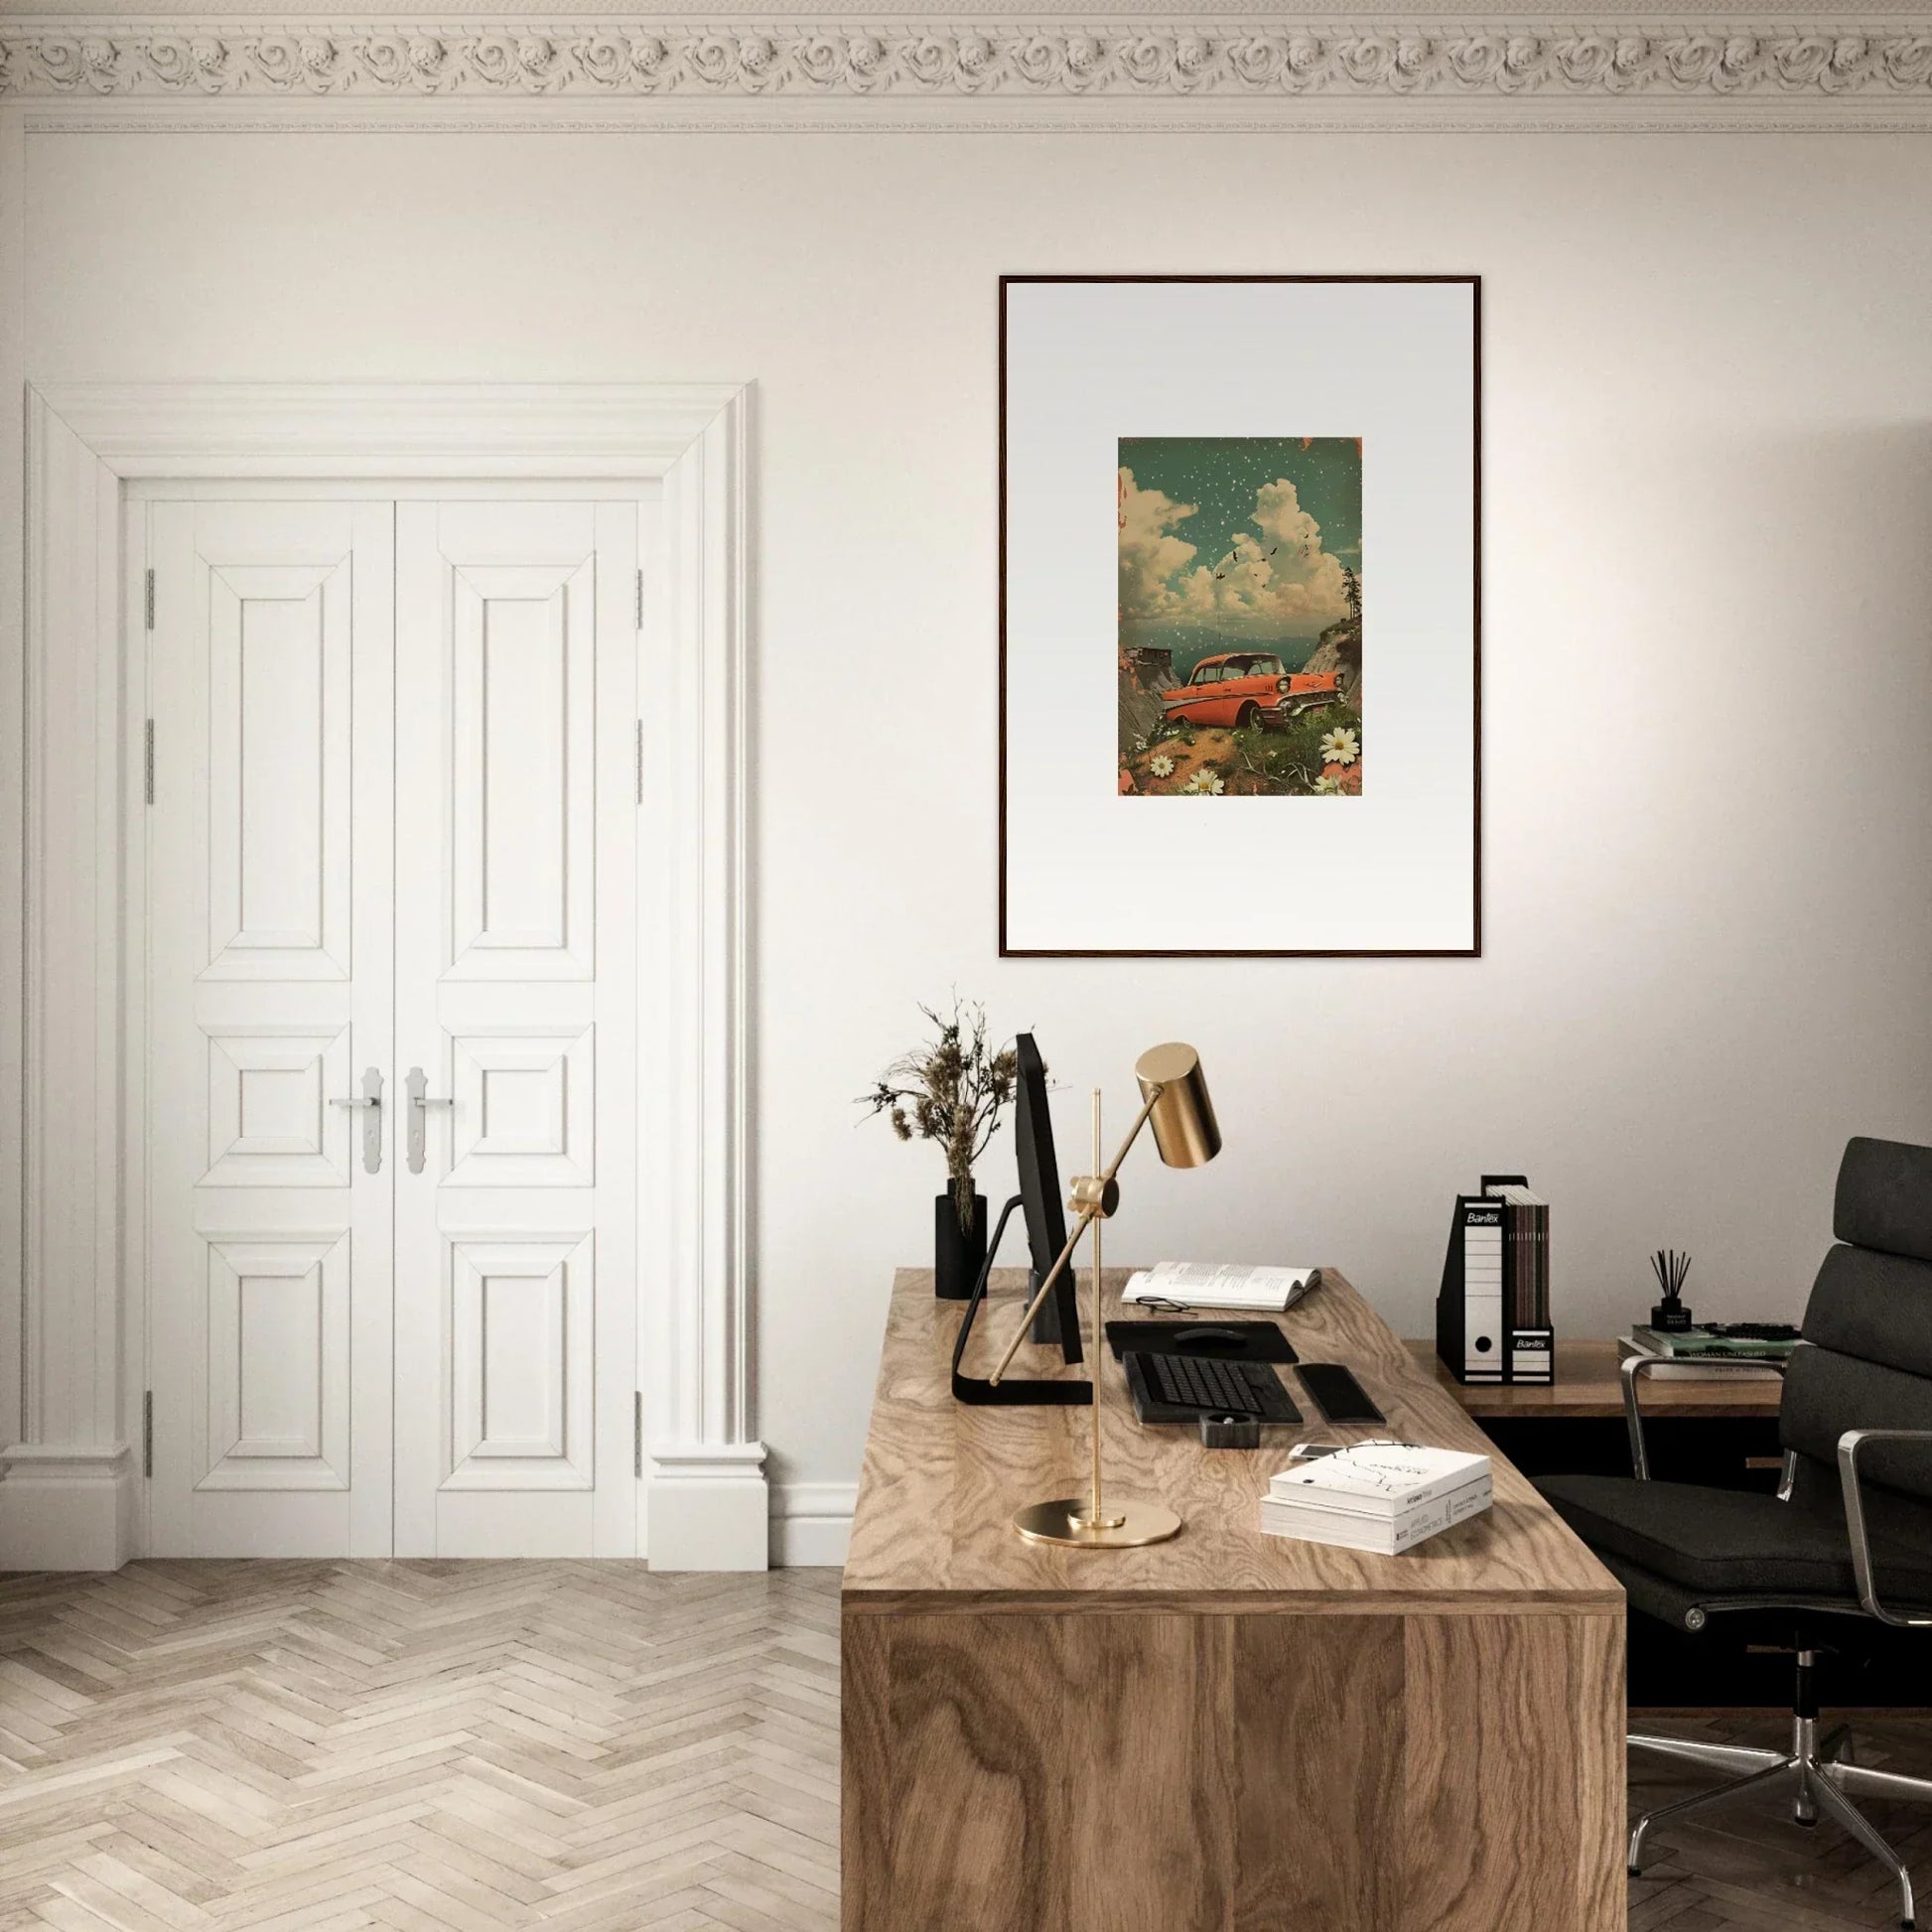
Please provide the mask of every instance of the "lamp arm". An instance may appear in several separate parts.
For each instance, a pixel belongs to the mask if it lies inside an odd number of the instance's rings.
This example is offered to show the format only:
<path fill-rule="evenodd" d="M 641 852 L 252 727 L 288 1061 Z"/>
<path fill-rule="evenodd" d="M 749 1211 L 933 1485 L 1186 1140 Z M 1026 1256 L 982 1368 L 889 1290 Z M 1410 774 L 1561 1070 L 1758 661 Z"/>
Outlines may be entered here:
<path fill-rule="evenodd" d="M 1082 1206 L 1073 1229 L 1028 1308 L 1002 1357 L 988 1379 L 991 1385 L 999 1385 L 1046 1297 L 1068 1265 L 1079 1242 L 1089 1226 L 1103 1214 L 1100 1204 Z M 1164 1089 L 1157 1085 L 1149 1095 L 1105 1173 L 1095 1178 L 1102 1192 L 1114 1182 L 1117 1173 L 1152 1113 Z M 1094 1346 L 1100 1348 L 1100 1337 L 1096 1335 Z"/>
<path fill-rule="evenodd" d="M 1156 1084 L 1152 1091 L 1146 1094 L 1145 1103 L 1124 1138 L 1112 1161 L 1100 1178 L 1103 1183 L 1112 1183 L 1127 1155 L 1145 1126 L 1166 1088 Z"/>
<path fill-rule="evenodd" d="M 1023 1316 L 1000 1361 L 988 1378 L 989 1384 L 997 1386 L 1006 1372 L 1045 1299 L 1067 1266 L 1078 1243 L 1097 1214 L 1095 1210 L 1087 1209 L 1081 1212 L 1062 1249 L 1042 1281 L 1038 1290 Z"/>

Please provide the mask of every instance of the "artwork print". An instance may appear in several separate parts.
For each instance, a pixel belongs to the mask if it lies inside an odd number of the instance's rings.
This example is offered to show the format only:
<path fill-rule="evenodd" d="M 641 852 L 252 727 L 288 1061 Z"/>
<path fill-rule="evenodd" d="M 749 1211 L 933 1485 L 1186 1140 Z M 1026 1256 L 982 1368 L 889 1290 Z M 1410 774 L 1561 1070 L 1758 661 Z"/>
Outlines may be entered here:
<path fill-rule="evenodd" d="M 1363 440 L 1355 437 L 1120 437 L 1118 444 L 1118 792 L 1135 797 L 1360 797 L 1369 783 L 1363 714 Z"/>

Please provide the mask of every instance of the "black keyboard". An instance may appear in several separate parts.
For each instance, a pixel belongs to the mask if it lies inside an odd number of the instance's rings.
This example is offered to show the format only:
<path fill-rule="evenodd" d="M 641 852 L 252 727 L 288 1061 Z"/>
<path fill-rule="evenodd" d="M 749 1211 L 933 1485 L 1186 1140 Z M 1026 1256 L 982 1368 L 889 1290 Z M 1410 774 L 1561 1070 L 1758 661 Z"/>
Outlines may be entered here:
<path fill-rule="evenodd" d="M 1247 1417 L 1269 1423 L 1296 1424 L 1304 1420 L 1274 1368 L 1267 1363 L 1223 1360 L 1134 1351 L 1124 1356 L 1130 1387 L 1143 1421 L 1190 1421 L 1202 1414 Z"/>

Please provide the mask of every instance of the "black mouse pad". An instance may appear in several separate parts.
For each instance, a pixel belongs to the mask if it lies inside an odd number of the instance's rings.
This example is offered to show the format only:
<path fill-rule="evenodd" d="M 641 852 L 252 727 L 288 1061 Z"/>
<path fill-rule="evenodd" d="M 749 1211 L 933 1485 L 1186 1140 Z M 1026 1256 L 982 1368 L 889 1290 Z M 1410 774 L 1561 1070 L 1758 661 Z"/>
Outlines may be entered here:
<path fill-rule="evenodd" d="M 1141 1352 L 1192 1356 L 1205 1359 L 1240 1360 L 1294 1364 L 1300 1359 L 1276 1323 L 1263 1320 L 1222 1321 L 1207 1317 L 1180 1320 L 1117 1320 L 1106 1323 L 1107 1336 L 1117 1360 L 1125 1347 Z"/>

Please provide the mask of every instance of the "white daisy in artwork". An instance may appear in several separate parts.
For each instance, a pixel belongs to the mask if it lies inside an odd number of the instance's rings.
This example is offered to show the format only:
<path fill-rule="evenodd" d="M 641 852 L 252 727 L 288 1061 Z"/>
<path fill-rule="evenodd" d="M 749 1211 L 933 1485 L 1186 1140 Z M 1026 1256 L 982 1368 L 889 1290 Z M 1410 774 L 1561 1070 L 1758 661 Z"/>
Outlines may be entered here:
<path fill-rule="evenodd" d="M 1346 728 L 1337 728 L 1330 731 L 1321 739 L 1319 749 L 1323 763 L 1346 765 L 1354 763 L 1360 756 L 1360 742 L 1356 731 Z"/>
<path fill-rule="evenodd" d="M 1152 775 L 1159 778 L 1168 778 L 1173 773 L 1174 761 L 1172 757 L 1161 755 L 1149 759 L 1149 769 Z"/>
<path fill-rule="evenodd" d="M 1323 775 L 1314 780 L 1311 789 L 1315 795 L 1342 795 L 1342 784 L 1338 777 L 1331 775 Z"/>
<path fill-rule="evenodd" d="M 1220 795 L 1225 791 L 1225 785 L 1221 777 L 1204 769 L 1195 771 L 1182 787 L 1182 793 L 1196 795 Z"/>

